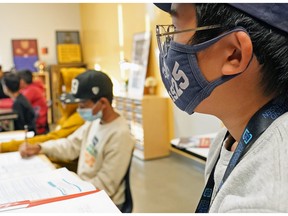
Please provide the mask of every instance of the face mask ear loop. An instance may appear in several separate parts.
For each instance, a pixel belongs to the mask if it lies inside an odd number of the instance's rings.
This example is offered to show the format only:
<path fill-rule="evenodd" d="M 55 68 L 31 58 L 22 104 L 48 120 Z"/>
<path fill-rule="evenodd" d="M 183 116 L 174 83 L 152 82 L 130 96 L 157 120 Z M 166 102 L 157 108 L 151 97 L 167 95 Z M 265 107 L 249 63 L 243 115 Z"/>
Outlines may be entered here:
<path fill-rule="evenodd" d="M 237 32 L 242 31 L 248 34 L 249 35 L 245 28 L 241 27 L 242 26 L 238 26 L 236 27 L 231 30 L 224 32 L 216 37 L 213 38 L 207 41 L 197 44 L 193 45 L 194 47 L 195 52 L 198 52 L 203 50 L 207 48 L 213 44 L 214 44 L 226 36 L 234 32 Z"/>
<path fill-rule="evenodd" d="M 252 50 L 252 54 L 250 59 L 247 65 L 244 70 L 239 72 L 239 74 L 242 73 L 247 70 L 247 69 L 250 65 L 254 56 L 254 54 Z"/>
<path fill-rule="evenodd" d="M 234 77 L 239 75 L 247 70 L 247 69 L 250 65 L 254 56 L 254 54 L 252 50 L 252 54 L 248 63 L 245 68 L 241 71 L 234 75 L 230 75 Z"/>
<path fill-rule="evenodd" d="M 246 69 L 244 69 L 236 74 L 232 75 L 228 75 L 230 76 L 230 79 L 235 77 L 246 71 L 247 69 L 250 65 L 254 56 L 253 52 L 252 50 L 252 54 L 250 59 L 248 63 L 245 68 Z M 219 81 L 223 78 L 221 78 L 213 82 L 218 83 L 218 81 Z M 227 82 L 229 80 L 228 76 L 225 76 L 227 79 L 228 77 Z"/>
<path fill-rule="evenodd" d="M 93 115 L 94 117 L 95 113 L 94 115 L 94 110 L 96 106 L 97 102 L 91 107 L 92 116 Z"/>
<path fill-rule="evenodd" d="M 92 114 L 95 115 L 96 115 L 101 112 L 103 113 L 102 109 L 103 105 L 103 103 L 99 101 L 101 100 L 100 99 L 93 105 L 92 110 Z M 95 107 L 98 102 L 102 104 L 100 104 L 101 107 L 97 113 L 95 114 L 93 114 L 93 111 Z M 102 118 L 101 117 L 101 119 L 102 119 Z"/>

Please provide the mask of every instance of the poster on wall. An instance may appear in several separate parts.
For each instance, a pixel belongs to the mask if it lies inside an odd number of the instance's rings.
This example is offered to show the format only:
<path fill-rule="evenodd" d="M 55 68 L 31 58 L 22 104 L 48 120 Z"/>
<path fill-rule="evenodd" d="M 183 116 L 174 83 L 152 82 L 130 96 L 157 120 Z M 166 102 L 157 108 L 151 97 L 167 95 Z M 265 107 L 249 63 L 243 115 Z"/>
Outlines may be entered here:
<path fill-rule="evenodd" d="M 128 94 L 132 96 L 139 97 L 143 96 L 144 91 L 144 87 L 147 70 L 149 55 L 151 37 L 151 33 L 149 32 L 141 32 L 143 33 L 138 33 L 134 34 L 133 38 L 132 57 L 132 62 L 130 70 L 130 74 L 128 84 Z"/>
<path fill-rule="evenodd" d="M 57 59 L 59 64 L 64 63 L 81 63 L 82 61 L 82 56 L 81 49 L 79 32 L 77 31 L 56 31 L 56 37 L 57 55 Z"/>
<path fill-rule="evenodd" d="M 13 39 L 12 41 L 13 59 L 15 67 L 16 70 L 20 70 L 27 69 L 31 70 L 33 72 L 38 70 L 34 67 L 35 62 L 39 60 L 38 55 L 37 40 L 35 39 Z"/>

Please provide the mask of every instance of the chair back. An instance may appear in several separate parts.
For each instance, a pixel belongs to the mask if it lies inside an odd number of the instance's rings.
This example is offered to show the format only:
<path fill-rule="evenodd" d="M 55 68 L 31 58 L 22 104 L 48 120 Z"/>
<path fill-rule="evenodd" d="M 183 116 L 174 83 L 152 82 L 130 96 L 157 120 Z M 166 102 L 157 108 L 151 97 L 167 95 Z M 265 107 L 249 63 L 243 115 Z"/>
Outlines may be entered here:
<path fill-rule="evenodd" d="M 130 170 L 132 158 L 132 156 L 126 173 L 123 180 L 125 181 L 125 200 L 120 210 L 123 213 L 131 213 L 133 209 L 133 203 L 132 194 L 130 188 Z"/>

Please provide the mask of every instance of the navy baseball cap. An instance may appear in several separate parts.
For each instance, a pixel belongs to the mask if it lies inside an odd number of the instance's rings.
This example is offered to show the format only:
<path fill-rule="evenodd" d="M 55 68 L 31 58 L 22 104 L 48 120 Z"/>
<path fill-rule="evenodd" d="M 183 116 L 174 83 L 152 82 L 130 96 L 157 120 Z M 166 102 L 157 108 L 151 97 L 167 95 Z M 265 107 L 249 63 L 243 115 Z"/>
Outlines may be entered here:
<path fill-rule="evenodd" d="M 85 100 L 90 99 L 94 99 L 96 100 L 101 98 L 102 97 L 111 98 L 113 94 L 113 84 L 111 80 L 107 74 L 103 72 L 94 70 L 88 70 L 83 73 L 82 73 L 75 77 L 72 81 L 71 89 L 71 93 L 63 93 L 60 97 L 60 101 L 67 104 L 72 103 L 78 103 Z"/>
<path fill-rule="evenodd" d="M 228 4 L 237 9 L 245 13 L 254 18 L 282 31 L 286 33 L 288 33 L 288 4 L 286 3 L 228 3 Z M 171 3 L 154 3 L 157 7 L 164 11 L 169 13 L 171 8 Z"/>

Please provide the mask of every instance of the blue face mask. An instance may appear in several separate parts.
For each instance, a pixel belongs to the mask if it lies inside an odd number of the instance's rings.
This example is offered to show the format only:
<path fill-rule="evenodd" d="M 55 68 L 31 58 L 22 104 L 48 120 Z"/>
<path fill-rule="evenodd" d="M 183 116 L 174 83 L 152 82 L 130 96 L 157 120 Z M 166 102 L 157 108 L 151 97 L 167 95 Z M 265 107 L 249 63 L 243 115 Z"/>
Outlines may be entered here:
<path fill-rule="evenodd" d="M 91 108 L 78 108 L 77 111 L 80 115 L 85 121 L 93 121 L 97 119 L 101 119 L 103 115 L 101 110 L 95 115 L 93 115 L 93 109 Z"/>
<path fill-rule="evenodd" d="M 207 48 L 221 39 L 227 35 L 233 32 L 240 31 L 247 31 L 240 27 L 236 28 L 217 37 L 202 43 L 195 45 L 190 45 L 180 44 L 173 41 L 166 45 L 166 50 L 165 54 L 160 54 L 159 58 L 161 74 L 161 77 L 165 87 L 169 95 L 178 108 L 188 113 L 188 114 L 192 114 L 197 106 L 206 98 L 207 98 L 216 87 L 238 75 L 223 76 L 218 79 L 211 82 L 208 82 L 203 75 L 198 65 L 196 53 Z"/>

